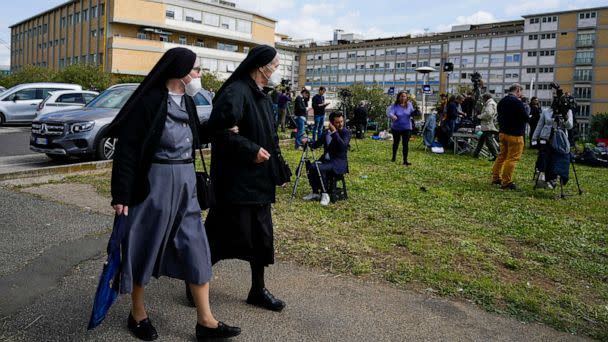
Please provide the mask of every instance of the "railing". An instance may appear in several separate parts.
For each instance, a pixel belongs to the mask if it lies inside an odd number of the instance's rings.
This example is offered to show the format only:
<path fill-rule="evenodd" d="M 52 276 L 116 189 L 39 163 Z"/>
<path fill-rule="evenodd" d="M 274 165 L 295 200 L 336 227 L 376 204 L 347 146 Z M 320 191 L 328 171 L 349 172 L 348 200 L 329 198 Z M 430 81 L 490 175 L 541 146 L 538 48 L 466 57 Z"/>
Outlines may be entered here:
<path fill-rule="evenodd" d="M 573 81 L 584 82 L 589 82 L 593 80 L 593 79 L 592 75 L 577 75 L 575 74 L 573 79 L 575 80 Z"/>
<path fill-rule="evenodd" d="M 575 64 L 593 64 L 594 58 L 590 57 L 586 57 L 582 58 L 575 58 Z"/>
<path fill-rule="evenodd" d="M 585 47 L 594 46 L 595 44 L 595 39 L 593 38 L 578 38 L 576 41 L 576 46 L 579 47 Z"/>

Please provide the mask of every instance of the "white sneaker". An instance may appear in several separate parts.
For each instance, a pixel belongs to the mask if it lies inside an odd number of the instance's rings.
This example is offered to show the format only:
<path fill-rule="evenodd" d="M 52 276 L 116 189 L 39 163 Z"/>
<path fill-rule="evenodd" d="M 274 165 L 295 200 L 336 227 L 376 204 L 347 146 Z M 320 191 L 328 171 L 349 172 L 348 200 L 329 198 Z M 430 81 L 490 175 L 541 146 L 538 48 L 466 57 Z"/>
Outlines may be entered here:
<path fill-rule="evenodd" d="M 329 205 L 330 201 L 330 198 L 328 194 L 327 193 L 323 193 L 321 196 L 321 199 L 320 204 L 324 206 L 325 206 Z"/>
<path fill-rule="evenodd" d="M 308 201 L 314 200 L 318 200 L 321 199 L 321 195 L 320 195 L 316 193 L 311 193 L 303 197 L 303 200 Z"/>

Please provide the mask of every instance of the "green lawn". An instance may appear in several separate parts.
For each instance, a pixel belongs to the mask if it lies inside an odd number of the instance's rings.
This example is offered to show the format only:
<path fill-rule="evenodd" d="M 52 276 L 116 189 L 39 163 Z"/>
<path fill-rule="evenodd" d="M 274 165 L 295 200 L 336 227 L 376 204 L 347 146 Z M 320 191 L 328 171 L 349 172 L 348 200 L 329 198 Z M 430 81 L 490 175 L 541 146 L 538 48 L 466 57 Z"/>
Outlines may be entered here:
<path fill-rule="evenodd" d="M 608 170 L 576 166 L 585 195 L 569 197 L 565 200 L 555 199 L 556 192 L 549 190 L 532 190 L 531 180 L 536 152 L 527 150 L 515 173 L 515 179 L 523 191 L 504 191 L 490 185 L 491 162 L 451 154 L 435 155 L 421 149 L 419 139 L 410 143 L 411 168 L 390 162 L 390 142 L 358 141 L 358 150 L 350 151 L 350 173 L 347 177 L 349 200 L 325 207 L 300 200 L 310 189 L 304 176 L 295 200 L 290 204 L 291 186 L 279 190 L 274 212 L 276 249 L 279 258 L 339 274 L 343 273 L 391 282 L 398 287 L 430 292 L 445 296 L 473 301 L 487 310 L 512 315 L 521 320 L 545 322 L 555 328 L 608 341 Z M 93 183 L 107 196 L 108 180 L 108 173 L 103 178 L 77 177 L 70 180 Z M 294 170 L 301 153 L 285 147 L 284 154 Z M 576 188 L 573 178 L 566 190 L 574 195 Z"/>

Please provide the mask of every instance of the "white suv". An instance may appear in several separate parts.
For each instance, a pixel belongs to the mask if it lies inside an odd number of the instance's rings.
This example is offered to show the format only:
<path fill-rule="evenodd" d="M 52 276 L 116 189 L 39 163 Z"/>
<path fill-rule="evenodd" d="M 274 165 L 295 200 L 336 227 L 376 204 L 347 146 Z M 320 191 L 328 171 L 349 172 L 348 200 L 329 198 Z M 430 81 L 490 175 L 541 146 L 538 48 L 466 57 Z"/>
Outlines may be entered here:
<path fill-rule="evenodd" d="M 26 123 L 30 122 L 35 118 L 37 106 L 47 97 L 50 92 L 61 90 L 82 90 L 81 85 L 60 83 L 30 83 L 18 85 L 0 93 L 0 125 L 10 122 L 19 122 Z"/>
<path fill-rule="evenodd" d="M 98 92 L 90 91 L 83 91 L 63 90 L 61 91 L 54 91 L 50 93 L 45 100 L 38 105 L 36 112 L 36 117 L 52 112 L 66 111 L 67 110 L 82 108 L 99 94 Z"/>

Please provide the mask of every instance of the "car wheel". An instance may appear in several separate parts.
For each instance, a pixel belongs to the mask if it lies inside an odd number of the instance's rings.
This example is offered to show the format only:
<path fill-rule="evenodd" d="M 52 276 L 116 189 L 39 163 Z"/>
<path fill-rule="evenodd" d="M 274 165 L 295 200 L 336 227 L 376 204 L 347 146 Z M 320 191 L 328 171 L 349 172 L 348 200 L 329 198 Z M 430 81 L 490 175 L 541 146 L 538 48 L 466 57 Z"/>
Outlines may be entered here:
<path fill-rule="evenodd" d="M 69 160 L 70 159 L 69 156 L 65 155 L 54 154 L 46 153 L 46 156 L 55 161 L 57 161 L 64 162 Z"/>
<path fill-rule="evenodd" d="M 96 152 L 96 156 L 98 160 L 109 160 L 113 158 L 117 139 L 115 138 L 103 137 L 105 138 L 100 139 L 97 146 Z"/>
<path fill-rule="evenodd" d="M 0 126 L 3 126 L 5 124 L 6 120 L 4 114 L 0 113 Z"/>

